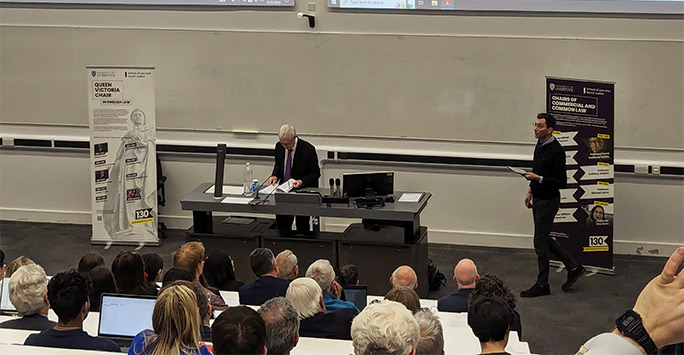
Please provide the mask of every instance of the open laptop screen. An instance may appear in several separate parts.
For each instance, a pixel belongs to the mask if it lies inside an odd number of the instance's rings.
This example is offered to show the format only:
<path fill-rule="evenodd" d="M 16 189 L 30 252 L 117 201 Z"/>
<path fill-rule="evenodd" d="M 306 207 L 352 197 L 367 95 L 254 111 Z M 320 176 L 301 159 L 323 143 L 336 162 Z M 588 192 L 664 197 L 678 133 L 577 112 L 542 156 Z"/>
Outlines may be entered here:
<path fill-rule="evenodd" d="M 157 297 L 149 296 L 112 294 L 102 294 L 102 299 L 98 331 L 98 336 L 126 338 L 132 338 L 141 331 L 147 329 L 152 329 L 152 316 L 154 307 Z"/>
<path fill-rule="evenodd" d="M 14 306 L 11 302 L 9 296 L 9 282 L 10 278 L 4 278 L 2 281 L 2 287 L 0 291 L 0 312 L 16 312 L 16 308 Z"/>
<path fill-rule="evenodd" d="M 363 285 L 349 285 L 345 286 L 343 290 L 346 300 L 353 303 L 360 312 L 366 306 L 367 300 L 367 286 Z"/>

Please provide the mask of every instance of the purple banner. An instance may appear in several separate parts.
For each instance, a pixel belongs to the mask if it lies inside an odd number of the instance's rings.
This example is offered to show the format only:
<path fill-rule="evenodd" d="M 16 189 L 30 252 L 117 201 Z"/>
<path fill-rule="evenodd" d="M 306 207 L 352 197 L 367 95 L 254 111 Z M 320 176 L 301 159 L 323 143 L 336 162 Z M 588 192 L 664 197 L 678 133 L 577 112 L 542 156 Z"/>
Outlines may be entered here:
<path fill-rule="evenodd" d="M 613 269 L 614 178 L 614 84 L 610 83 L 546 77 L 546 110 L 555 116 L 557 123 L 554 134 L 566 151 L 567 186 L 561 191 L 561 205 L 554 222 L 554 229 L 551 235 L 583 265 Z"/>

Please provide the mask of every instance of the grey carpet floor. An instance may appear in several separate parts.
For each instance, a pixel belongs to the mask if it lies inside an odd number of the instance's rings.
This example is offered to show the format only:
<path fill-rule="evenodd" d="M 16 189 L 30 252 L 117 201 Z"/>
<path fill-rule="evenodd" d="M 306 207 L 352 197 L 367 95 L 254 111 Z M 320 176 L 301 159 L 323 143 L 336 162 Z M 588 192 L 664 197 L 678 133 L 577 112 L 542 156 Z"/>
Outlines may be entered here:
<path fill-rule="evenodd" d="M 528 342 L 533 353 L 546 354 L 574 354 L 582 343 L 594 335 L 612 329 L 614 319 L 625 310 L 631 308 L 642 287 L 662 269 L 666 259 L 646 256 L 625 256 L 619 255 L 614 258 L 616 276 L 596 274 L 585 277 L 578 281 L 576 291 L 569 293 L 562 292 L 560 288 L 565 279 L 565 271 L 557 272 L 553 267 L 550 278 L 552 295 L 533 299 L 518 298 L 517 309 L 521 315 L 523 328 L 522 340 Z M 82 225 L 0 221 L 0 247 L 7 256 L 6 264 L 19 255 L 26 255 L 44 267 L 49 276 L 75 267 L 82 254 L 88 251 L 97 251 L 103 254 L 108 267 L 120 251 L 134 249 L 129 246 L 112 246 L 106 250 L 103 245 L 90 245 L 91 225 Z M 429 256 L 449 280 L 446 286 L 429 294 L 428 298 L 435 299 L 457 291 L 457 287 L 451 278 L 455 263 L 462 258 L 471 258 L 477 263 L 480 275 L 490 273 L 502 278 L 516 295 L 533 284 L 536 274 L 536 259 L 533 250 L 437 244 L 429 244 Z M 155 252 L 163 257 L 166 270 L 171 266 L 171 253 L 186 240 L 183 230 L 170 230 L 168 238 L 158 247 L 147 246 L 138 251 L 142 253 Z"/>

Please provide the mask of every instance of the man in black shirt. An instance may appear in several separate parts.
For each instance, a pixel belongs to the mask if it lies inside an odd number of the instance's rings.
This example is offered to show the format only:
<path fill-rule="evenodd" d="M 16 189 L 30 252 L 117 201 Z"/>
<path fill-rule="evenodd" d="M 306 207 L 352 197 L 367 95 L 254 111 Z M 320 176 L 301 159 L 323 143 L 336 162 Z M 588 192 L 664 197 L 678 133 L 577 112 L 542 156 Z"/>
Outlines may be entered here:
<path fill-rule="evenodd" d="M 556 123 L 554 118 L 551 114 L 539 113 L 534 126 L 534 134 L 538 141 L 535 148 L 532 172 L 526 172 L 524 176 L 531 184 L 524 201 L 525 206 L 532 209 L 534 222 L 534 246 L 538 261 L 539 272 L 536 283 L 528 290 L 521 292 L 521 297 L 536 297 L 550 294 L 550 288 L 548 283 L 549 269 L 549 254 L 552 253 L 563 262 L 568 271 L 567 280 L 562 287 L 563 291 L 570 291 L 574 284 L 585 271 L 583 267 L 577 264 L 571 256 L 550 235 L 553 225 L 554 218 L 560 205 L 560 194 L 559 189 L 565 186 L 567 182 L 565 163 L 565 153 L 559 142 L 552 135 Z"/>

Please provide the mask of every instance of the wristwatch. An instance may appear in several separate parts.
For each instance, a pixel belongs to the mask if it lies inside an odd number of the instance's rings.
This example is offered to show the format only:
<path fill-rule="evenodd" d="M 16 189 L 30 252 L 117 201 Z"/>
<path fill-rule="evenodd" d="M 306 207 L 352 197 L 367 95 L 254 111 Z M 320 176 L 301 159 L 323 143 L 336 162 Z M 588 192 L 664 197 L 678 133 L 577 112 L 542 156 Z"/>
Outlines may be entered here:
<path fill-rule="evenodd" d="M 618 330 L 624 335 L 634 340 L 644 349 L 647 354 L 655 354 L 658 349 L 643 325 L 641 316 L 633 310 L 628 310 L 616 319 L 615 323 Z"/>

